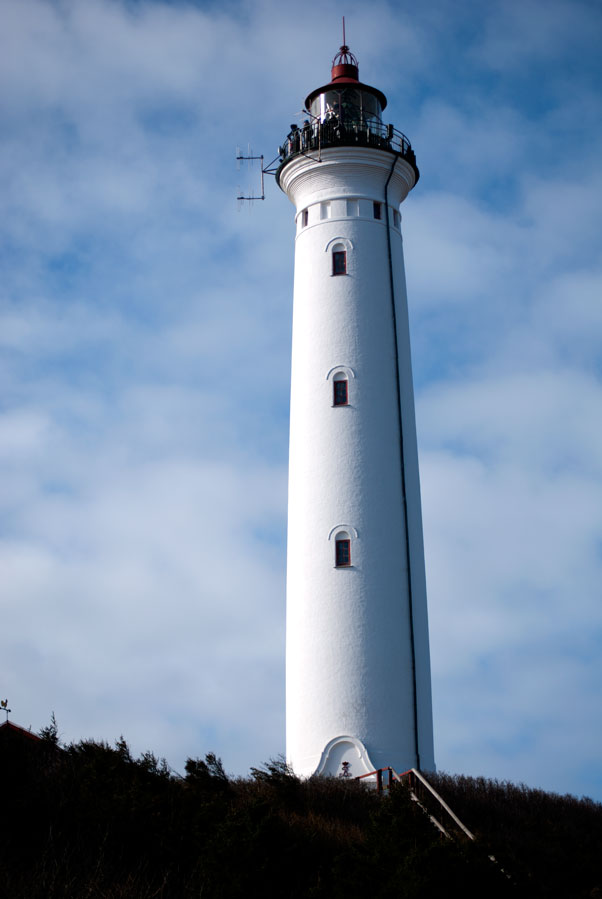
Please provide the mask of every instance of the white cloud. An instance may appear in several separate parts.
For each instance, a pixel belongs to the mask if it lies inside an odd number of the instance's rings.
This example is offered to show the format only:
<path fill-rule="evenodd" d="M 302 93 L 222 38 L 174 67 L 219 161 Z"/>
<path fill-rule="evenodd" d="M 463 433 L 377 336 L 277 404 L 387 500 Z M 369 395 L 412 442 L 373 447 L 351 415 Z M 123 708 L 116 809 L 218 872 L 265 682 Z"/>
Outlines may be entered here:
<path fill-rule="evenodd" d="M 509 0 L 511 1 L 493 5 L 486 21 L 484 39 L 479 47 L 478 56 L 479 62 L 505 73 L 514 67 L 518 68 L 540 63 L 560 62 L 565 66 L 581 54 L 591 53 L 596 44 L 602 23 L 601 10 L 591 3 L 574 3 L 567 0 L 553 0 L 544 5 L 536 0 Z M 566 77 L 564 69 L 557 73 L 557 77 Z M 552 68 L 549 73 L 552 77 L 556 74 Z"/>
<path fill-rule="evenodd" d="M 54 708 L 65 738 L 128 736 L 137 751 L 151 747 L 181 768 L 184 757 L 215 750 L 239 773 L 283 748 L 284 515 L 293 237 L 291 207 L 269 182 L 269 201 L 237 217 L 236 186 L 254 187 L 257 172 L 234 171 L 234 147 L 248 141 L 270 160 L 309 90 L 325 81 L 340 38 L 339 9 L 310 2 L 303 14 L 270 0 L 218 10 L 182 3 L 60 2 L 23 1 L 6 6 L 0 44 L 1 109 L 6 132 L 0 148 L 2 375 L 5 406 L 1 409 L 3 634 L 1 684 L 19 722 L 42 726 Z M 432 4 L 408 17 L 392 4 L 351 4 L 346 31 L 365 79 L 390 94 L 387 113 L 415 144 L 423 179 L 403 211 L 418 398 L 433 657 L 437 758 L 444 768 L 523 779 L 561 790 L 597 790 L 599 736 L 590 712 L 599 686 L 600 413 L 600 104 L 595 83 L 597 10 L 586 3 L 532 3 Z"/>

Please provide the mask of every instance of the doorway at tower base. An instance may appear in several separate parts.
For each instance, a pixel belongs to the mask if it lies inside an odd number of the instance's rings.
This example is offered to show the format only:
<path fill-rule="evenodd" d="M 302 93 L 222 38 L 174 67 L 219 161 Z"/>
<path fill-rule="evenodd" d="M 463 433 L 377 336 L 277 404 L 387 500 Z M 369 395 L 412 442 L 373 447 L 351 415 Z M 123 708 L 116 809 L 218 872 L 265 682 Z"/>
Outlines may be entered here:
<path fill-rule="evenodd" d="M 334 738 L 328 742 L 322 753 L 319 764 L 315 772 L 317 775 L 353 778 L 373 772 L 375 768 L 362 741 L 351 736 L 343 735 Z"/>

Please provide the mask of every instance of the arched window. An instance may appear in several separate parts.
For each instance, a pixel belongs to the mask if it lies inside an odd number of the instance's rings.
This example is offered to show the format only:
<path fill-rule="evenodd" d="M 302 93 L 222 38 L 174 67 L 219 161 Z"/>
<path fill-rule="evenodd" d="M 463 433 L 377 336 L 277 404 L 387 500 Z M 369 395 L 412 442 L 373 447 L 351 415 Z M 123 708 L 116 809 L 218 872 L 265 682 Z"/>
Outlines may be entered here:
<path fill-rule="evenodd" d="M 335 567 L 339 568 L 351 566 L 351 542 L 349 534 L 345 531 L 341 531 L 336 534 L 335 543 Z"/>
<path fill-rule="evenodd" d="M 330 255 L 330 260 L 331 274 L 332 276 L 353 274 L 353 242 L 346 237 L 340 235 L 330 239 L 324 246 L 324 251 Z"/>
<path fill-rule="evenodd" d="M 334 564 L 337 569 L 342 568 L 350 568 L 354 567 L 352 563 L 352 549 L 356 544 L 358 536 L 358 532 L 353 525 L 341 523 L 332 528 L 327 539 L 334 541 Z M 358 555 L 355 551 L 353 555 Z"/>
<path fill-rule="evenodd" d="M 347 272 L 347 253 L 343 244 L 337 242 L 332 249 L 332 276 L 341 275 L 345 275 Z"/>
<path fill-rule="evenodd" d="M 349 382 L 344 372 L 337 372 L 333 378 L 333 406 L 339 406 L 348 405 L 349 401 Z"/>
<path fill-rule="evenodd" d="M 351 401 L 352 393 L 351 381 L 356 377 L 354 370 L 350 367 L 345 365 L 337 365 L 330 369 L 326 375 L 326 379 L 332 382 L 332 389 L 331 394 L 333 407 L 340 406 L 349 406 Z"/>

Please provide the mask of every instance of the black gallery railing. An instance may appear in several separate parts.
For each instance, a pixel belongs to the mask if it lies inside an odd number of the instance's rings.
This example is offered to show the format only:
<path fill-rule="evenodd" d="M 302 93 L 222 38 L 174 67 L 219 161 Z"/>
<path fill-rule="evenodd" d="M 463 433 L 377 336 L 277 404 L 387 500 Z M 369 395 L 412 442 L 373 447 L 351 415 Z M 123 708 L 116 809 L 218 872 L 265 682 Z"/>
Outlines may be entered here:
<path fill-rule="evenodd" d="M 419 175 L 415 154 L 407 137 L 392 126 L 373 121 L 356 121 L 345 124 L 334 118 L 323 122 L 306 123 L 303 127 L 294 126 L 279 150 L 279 165 L 281 166 L 292 157 L 300 154 L 319 153 L 321 149 L 336 146 L 368 146 L 398 154 L 412 166 L 418 179 Z"/>

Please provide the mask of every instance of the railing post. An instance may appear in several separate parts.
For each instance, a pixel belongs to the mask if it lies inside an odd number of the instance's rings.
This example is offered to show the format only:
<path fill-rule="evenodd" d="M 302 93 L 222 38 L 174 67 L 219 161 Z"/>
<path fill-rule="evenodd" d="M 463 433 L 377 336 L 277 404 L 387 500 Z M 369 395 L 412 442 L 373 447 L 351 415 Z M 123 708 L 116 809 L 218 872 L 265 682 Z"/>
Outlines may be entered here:
<path fill-rule="evenodd" d="M 382 769 L 378 769 L 376 772 L 377 788 L 378 793 L 382 792 Z"/>

